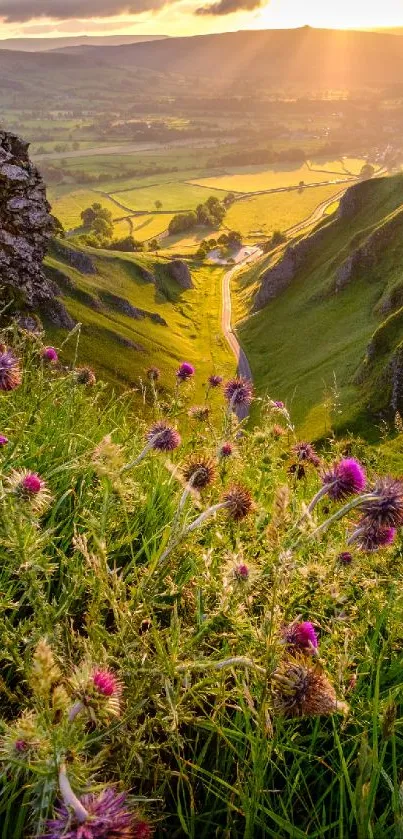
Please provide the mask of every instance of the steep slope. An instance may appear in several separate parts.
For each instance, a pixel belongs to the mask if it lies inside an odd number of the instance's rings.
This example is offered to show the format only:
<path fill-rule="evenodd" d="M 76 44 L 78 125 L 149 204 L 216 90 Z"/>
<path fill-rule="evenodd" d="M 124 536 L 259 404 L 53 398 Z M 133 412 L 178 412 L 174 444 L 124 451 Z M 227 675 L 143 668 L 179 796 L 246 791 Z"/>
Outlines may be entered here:
<path fill-rule="evenodd" d="M 403 176 L 364 182 L 349 189 L 342 200 L 339 211 L 298 242 L 281 249 L 237 280 L 235 290 L 239 312 L 248 315 L 239 325 L 240 338 L 249 358 L 258 389 L 293 404 L 293 415 L 305 433 L 320 435 L 329 427 L 330 413 L 338 425 L 356 426 L 368 435 L 376 434 L 376 426 L 383 417 L 391 419 L 396 410 L 403 411 L 403 355 L 400 344 L 403 340 L 403 241 Z"/>
<path fill-rule="evenodd" d="M 181 360 L 189 360 L 199 371 L 197 396 L 201 397 L 208 376 L 214 369 L 230 376 L 234 373 L 235 363 L 222 334 L 220 321 L 222 268 L 218 267 L 202 267 L 189 263 L 192 285 L 189 289 L 189 276 L 186 263 L 151 257 L 91 250 L 77 250 L 61 242 L 55 242 L 46 260 L 46 272 L 61 290 L 60 299 L 68 316 L 62 316 L 51 307 L 42 311 L 49 339 L 60 345 L 77 322 L 82 324 L 79 348 L 79 362 L 91 364 L 99 374 L 119 387 L 137 384 L 147 368 L 154 365 L 164 371 L 164 383 L 175 372 Z M 71 337 L 66 346 L 72 360 L 75 353 L 75 339 Z"/>

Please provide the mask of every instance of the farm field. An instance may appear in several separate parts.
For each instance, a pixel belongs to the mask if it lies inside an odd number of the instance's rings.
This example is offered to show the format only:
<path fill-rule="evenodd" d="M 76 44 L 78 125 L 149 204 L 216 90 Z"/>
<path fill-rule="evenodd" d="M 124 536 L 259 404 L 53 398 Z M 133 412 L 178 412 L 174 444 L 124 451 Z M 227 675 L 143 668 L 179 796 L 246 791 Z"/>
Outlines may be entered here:
<path fill-rule="evenodd" d="M 348 174 L 355 175 L 359 175 L 362 168 L 367 162 L 364 158 L 344 157 L 337 159 L 329 160 L 322 158 L 318 158 L 312 157 L 308 162 L 309 167 L 313 170 L 315 169 L 324 172 L 338 172 L 343 175 Z M 375 165 L 374 169 L 379 169 L 379 167 Z"/>
<path fill-rule="evenodd" d="M 284 231 L 300 222 L 313 213 L 318 206 L 340 190 L 340 185 L 330 185 L 306 190 L 262 195 L 235 202 L 226 214 L 225 227 L 239 231 L 246 240 L 255 240 L 260 237 L 267 237 L 277 230 Z"/>
<path fill-rule="evenodd" d="M 122 191 L 110 194 L 132 210 L 152 210 L 156 201 L 161 201 L 164 210 L 174 211 L 195 209 L 197 205 L 204 202 L 211 195 L 215 195 L 219 198 L 222 198 L 222 193 L 212 189 L 207 191 L 201 187 L 183 182 L 179 181 L 146 187 L 140 186 L 138 188 L 126 191 Z"/>
<path fill-rule="evenodd" d="M 173 216 L 172 214 L 157 214 L 155 215 L 149 215 L 141 217 L 136 217 L 132 218 L 133 230 L 133 234 L 134 238 L 140 241 L 144 241 L 158 236 L 165 231 L 166 231 Z"/>
<path fill-rule="evenodd" d="M 191 181 L 192 184 L 214 189 L 244 193 L 255 192 L 286 187 L 297 186 L 302 181 L 307 184 L 319 182 L 325 180 L 336 181 L 340 178 L 348 177 L 344 172 L 339 175 L 328 173 L 320 173 L 313 171 L 305 163 L 302 165 L 282 164 L 260 167 L 244 167 L 230 168 L 226 174 Z"/>
<path fill-rule="evenodd" d="M 48 191 L 48 199 L 51 205 L 53 214 L 60 220 L 66 229 L 78 228 L 81 224 L 81 212 L 95 202 L 100 203 L 104 208 L 109 210 L 112 214 L 113 218 L 118 218 L 124 215 L 124 211 L 108 198 L 91 189 L 77 189 L 72 191 L 67 187 L 51 187 Z"/>

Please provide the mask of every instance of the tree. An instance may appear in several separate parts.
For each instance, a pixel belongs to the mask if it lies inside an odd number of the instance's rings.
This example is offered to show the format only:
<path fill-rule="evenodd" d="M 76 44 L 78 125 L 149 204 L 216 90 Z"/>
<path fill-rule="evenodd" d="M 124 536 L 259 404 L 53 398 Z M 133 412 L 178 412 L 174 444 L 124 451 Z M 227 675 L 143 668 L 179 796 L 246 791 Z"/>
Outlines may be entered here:
<path fill-rule="evenodd" d="M 160 200 L 156 200 L 155 202 L 155 206 L 157 210 L 161 210 L 163 206 L 162 202 Z"/>
<path fill-rule="evenodd" d="M 94 219 L 92 226 L 92 230 L 99 235 L 109 239 L 113 234 L 113 223 L 109 222 L 104 218 L 99 216 Z"/>
<path fill-rule="evenodd" d="M 375 172 L 375 170 L 373 166 L 367 162 L 363 166 L 360 172 L 360 179 L 364 180 L 372 178 Z"/>
<path fill-rule="evenodd" d="M 81 217 L 83 224 L 83 226 L 87 227 L 91 227 L 96 218 L 96 213 L 93 207 L 93 206 L 86 209 L 81 212 Z"/>
<path fill-rule="evenodd" d="M 242 247 L 242 237 L 240 233 L 236 231 L 230 231 L 228 235 L 228 243 L 229 247 L 233 249 Z"/>
<path fill-rule="evenodd" d="M 149 242 L 148 247 L 149 251 L 156 251 L 160 250 L 160 246 L 158 240 L 155 238 Z"/>

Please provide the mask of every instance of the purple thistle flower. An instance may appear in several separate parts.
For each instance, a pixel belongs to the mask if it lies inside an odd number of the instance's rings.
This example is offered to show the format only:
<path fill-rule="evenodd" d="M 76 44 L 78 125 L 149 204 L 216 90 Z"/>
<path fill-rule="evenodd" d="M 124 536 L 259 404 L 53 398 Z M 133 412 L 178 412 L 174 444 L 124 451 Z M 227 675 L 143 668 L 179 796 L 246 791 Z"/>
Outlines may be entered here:
<path fill-rule="evenodd" d="M 283 401 L 278 400 L 273 402 L 273 406 L 281 410 L 284 409 L 285 405 Z"/>
<path fill-rule="evenodd" d="M 370 495 L 374 496 L 363 503 L 361 508 L 364 514 L 365 519 L 368 524 L 373 524 L 379 527 L 400 527 L 403 523 L 403 483 L 391 477 L 386 477 L 379 480 Z"/>
<path fill-rule="evenodd" d="M 352 458 L 347 458 L 342 460 L 337 464 L 335 464 L 331 470 L 323 476 L 323 480 L 324 486 L 328 486 L 327 494 L 333 501 L 339 501 L 344 499 L 351 495 L 358 494 L 364 490 L 366 483 L 366 476 L 365 471 L 361 464 L 356 460 Z"/>
<path fill-rule="evenodd" d="M 96 669 L 94 672 L 92 677 L 94 686 L 97 692 L 104 696 L 109 697 L 114 695 L 118 695 L 121 693 L 122 687 L 121 683 L 113 672 L 105 669 Z"/>
<path fill-rule="evenodd" d="M 167 452 L 175 449 L 181 444 L 181 438 L 178 431 L 163 421 L 160 421 L 153 424 L 147 433 L 146 438 L 154 449 Z"/>
<path fill-rule="evenodd" d="M 40 839 L 113 839 L 149 839 L 151 832 L 149 827 L 145 822 L 141 822 L 126 806 L 126 793 L 119 794 L 112 788 L 105 788 L 99 796 L 92 794 L 84 795 L 81 800 L 82 806 L 87 812 L 87 819 L 81 816 L 64 803 L 60 804 L 55 813 L 56 818 L 48 821 L 46 827 L 46 831 Z M 149 832 L 143 831 L 145 826 Z"/>
<path fill-rule="evenodd" d="M 302 651 L 313 652 L 318 648 L 318 640 L 316 631 L 312 623 L 308 621 L 303 622 L 294 622 L 283 629 L 283 637 L 287 644 Z"/>
<path fill-rule="evenodd" d="M 370 523 L 363 527 L 361 532 L 358 537 L 358 542 L 360 547 L 363 551 L 372 552 L 388 546 L 394 542 L 396 535 L 396 529 L 393 527 L 382 527 L 372 523 Z"/>
<path fill-rule="evenodd" d="M 21 372 L 18 360 L 10 350 L 8 350 L 2 345 L 0 352 L 0 390 L 7 392 L 16 389 L 21 384 L 22 378 Z"/>
<path fill-rule="evenodd" d="M 0 435 L 0 448 L 1 448 L 7 445 L 9 441 L 7 437 L 3 435 Z"/>
<path fill-rule="evenodd" d="M 17 753 L 21 754 L 26 752 L 27 751 L 29 747 L 27 741 L 26 741 L 22 739 L 19 739 L 15 741 L 14 747 L 17 752 Z"/>
<path fill-rule="evenodd" d="M 236 565 L 234 569 L 234 575 L 236 579 L 242 582 L 248 580 L 249 576 L 249 570 L 248 566 L 244 563 L 239 563 L 241 564 Z"/>
<path fill-rule="evenodd" d="M 233 452 L 233 447 L 231 443 L 229 442 L 224 442 L 221 446 L 219 452 L 220 456 L 225 458 L 231 456 Z"/>
<path fill-rule="evenodd" d="M 297 457 L 298 462 L 310 463 L 317 468 L 320 464 L 320 460 L 313 445 L 307 442 L 301 442 L 293 446 L 292 450 Z"/>
<path fill-rule="evenodd" d="M 243 377 L 239 377 L 231 379 L 227 382 L 224 389 L 224 393 L 227 400 L 232 406 L 248 405 L 251 403 L 253 396 L 253 386 L 250 380 Z"/>
<path fill-rule="evenodd" d="M 28 473 L 22 480 L 20 484 L 20 490 L 23 495 L 31 496 L 36 495 L 40 493 L 43 487 L 44 483 L 37 473 Z"/>
<path fill-rule="evenodd" d="M 337 558 L 340 563 L 346 565 L 352 564 L 351 563 L 353 558 L 351 553 L 347 551 L 340 553 Z"/>
<path fill-rule="evenodd" d="M 58 354 L 55 348 L 53 347 L 45 347 L 42 352 L 42 358 L 46 361 L 50 363 L 57 363 L 58 359 Z"/>
<path fill-rule="evenodd" d="M 193 377 L 195 372 L 195 368 L 191 364 L 187 362 L 182 362 L 176 374 L 178 380 L 182 382 L 186 381 Z"/>
<path fill-rule="evenodd" d="M 223 379 L 221 376 L 217 375 L 211 375 L 208 380 L 208 383 L 210 387 L 215 388 L 219 388 L 223 381 Z"/>

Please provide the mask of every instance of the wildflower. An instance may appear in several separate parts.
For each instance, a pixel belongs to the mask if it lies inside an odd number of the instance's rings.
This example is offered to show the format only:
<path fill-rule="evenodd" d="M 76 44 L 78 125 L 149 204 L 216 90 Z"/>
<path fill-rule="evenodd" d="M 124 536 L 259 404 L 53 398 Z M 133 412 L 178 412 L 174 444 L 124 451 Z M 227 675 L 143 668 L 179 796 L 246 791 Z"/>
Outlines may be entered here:
<path fill-rule="evenodd" d="M 344 458 L 327 473 L 323 476 L 323 483 L 329 497 L 336 502 L 344 499 L 351 495 L 358 494 L 365 488 L 366 482 L 366 476 L 365 471 L 360 463 L 353 458 Z"/>
<path fill-rule="evenodd" d="M 316 467 L 320 466 L 320 460 L 313 445 L 307 442 L 301 442 L 293 446 L 292 450 L 296 456 L 299 463 L 309 463 Z"/>
<path fill-rule="evenodd" d="M 275 401 L 273 401 L 272 406 L 280 410 L 283 410 L 285 406 L 284 402 L 279 400 Z"/>
<path fill-rule="evenodd" d="M 211 375 L 208 380 L 208 383 L 211 388 L 216 388 L 220 387 L 223 381 L 222 377 L 218 375 Z"/>
<path fill-rule="evenodd" d="M 179 446 L 181 442 L 181 438 L 178 431 L 163 421 L 160 421 L 153 424 L 147 433 L 146 438 L 154 449 L 167 452 L 173 450 Z"/>
<path fill-rule="evenodd" d="M 357 540 L 361 549 L 368 552 L 372 552 L 384 547 L 388 546 L 394 542 L 396 535 L 396 529 L 393 527 L 385 527 L 379 526 L 375 523 L 368 523 L 357 530 Z"/>
<path fill-rule="evenodd" d="M 0 448 L 1 448 L 7 445 L 9 441 L 7 437 L 3 435 L 0 435 Z"/>
<path fill-rule="evenodd" d="M 214 481 L 216 473 L 214 462 L 209 458 L 202 455 L 200 456 L 194 456 L 187 461 L 182 470 L 185 478 L 188 483 L 191 483 L 192 487 L 199 490 L 203 489 L 209 485 Z"/>
<path fill-rule="evenodd" d="M 337 558 L 340 563 L 346 565 L 351 564 L 353 558 L 351 553 L 347 551 L 340 553 Z"/>
<path fill-rule="evenodd" d="M 26 740 L 21 739 L 17 739 L 15 742 L 14 747 L 16 752 L 21 754 L 25 752 L 29 749 L 29 745 Z"/>
<path fill-rule="evenodd" d="M 178 381 L 182 382 L 186 381 L 190 379 L 194 376 L 195 370 L 191 364 L 187 362 L 182 362 L 176 374 Z"/>
<path fill-rule="evenodd" d="M 194 406 L 189 409 L 188 414 L 191 418 L 203 421 L 208 419 L 210 412 L 210 408 L 206 405 L 204 406 Z"/>
<path fill-rule="evenodd" d="M 42 351 L 41 355 L 43 360 L 54 364 L 58 362 L 58 354 L 55 348 L 53 347 L 45 347 Z"/>
<path fill-rule="evenodd" d="M 21 384 L 22 378 L 19 362 L 12 352 L 2 345 L 0 346 L 0 390 L 5 391 L 11 391 L 17 388 Z"/>
<path fill-rule="evenodd" d="M 221 445 L 221 446 L 219 450 L 219 455 L 224 458 L 231 456 L 233 453 L 233 447 L 231 443 L 230 442 L 226 442 Z"/>
<path fill-rule="evenodd" d="M 111 787 L 103 790 L 99 795 L 91 794 L 84 795 L 81 800 L 73 793 L 63 766 L 60 775 L 60 788 L 62 800 L 55 812 L 55 818 L 47 821 L 46 830 L 40 839 L 113 839 L 151 839 L 152 832 L 150 827 L 145 821 L 138 819 L 137 815 L 128 808 L 126 793 L 119 793 Z"/>
<path fill-rule="evenodd" d="M 379 480 L 371 494 L 372 497 L 364 502 L 361 507 L 367 522 L 381 527 L 400 527 L 403 523 L 403 483 L 391 477 L 386 477 Z"/>
<path fill-rule="evenodd" d="M 293 648 L 312 653 L 316 651 L 318 647 L 318 640 L 316 631 L 312 623 L 308 621 L 302 622 L 294 621 L 293 623 L 283 629 L 282 634 L 286 644 Z"/>
<path fill-rule="evenodd" d="M 275 424 L 272 429 L 273 436 L 277 438 L 279 438 L 285 435 L 286 434 L 286 430 L 281 426 L 277 424 Z"/>
<path fill-rule="evenodd" d="M 94 372 L 88 367 L 84 367 L 76 369 L 76 380 L 78 384 L 89 386 L 93 386 L 96 382 L 96 378 Z"/>
<path fill-rule="evenodd" d="M 251 403 L 253 396 L 253 386 L 249 379 L 242 377 L 232 379 L 226 383 L 224 390 L 225 396 L 231 407 L 235 406 L 248 405 Z"/>
<path fill-rule="evenodd" d="M 159 380 L 161 375 L 160 371 L 157 367 L 153 366 L 147 369 L 147 378 L 151 381 L 155 382 Z"/>
<path fill-rule="evenodd" d="M 48 504 L 51 497 L 46 482 L 36 473 L 25 470 L 14 470 L 9 477 L 7 482 L 10 490 L 20 501 L 30 505 L 31 509 L 38 513 L 42 512 Z"/>
<path fill-rule="evenodd" d="M 19 759 L 24 766 L 27 762 L 27 753 L 40 749 L 42 751 L 44 745 L 40 738 L 41 732 L 38 726 L 38 721 L 36 716 L 31 712 L 24 712 L 14 724 L 8 726 L 4 724 L 4 732 L 0 742 L 0 757 L 5 757 L 13 759 Z"/>
<path fill-rule="evenodd" d="M 249 576 L 249 570 L 248 566 L 244 563 L 238 563 L 234 568 L 234 575 L 237 581 L 244 582 L 248 580 Z"/>
<path fill-rule="evenodd" d="M 120 713 L 121 696 L 123 688 L 122 682 L 115 673 L 106 668 L 93 668 L 85 662 L 81 667 L 76 669 L 71 677 L 70 682 L 77 700 L 71 709 L 69 715 L 69 720 L 73 721 L 79 713 L 86 709 L 94 721 L 98 718 L 113 716 L 118 717 Z"/>
<path fill-rule="evenodd" d="M 240 485 L 234 484 L 226 491 L 223 497 L 225 505 L 229 511 L 230 517 L 236 521 L 240 521 L 250 513 L 253 505 L 251 496 L 248 490 L 244 487 Z"/>
<path fill-rule="evenodd" d="M 311 716 L 328 715 L 338 712 L 346 713 L 347 709 L 346 704 L 337 700 L 334 688 L 318 663 L 312 664 L 307 657 L 296 657 L 282 662 L 273 674 L 272 689 L 274 705 L 276 712 L 288 718 Z"/>

